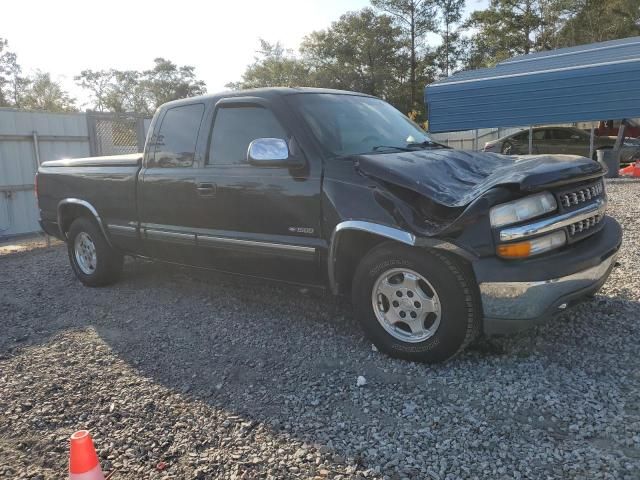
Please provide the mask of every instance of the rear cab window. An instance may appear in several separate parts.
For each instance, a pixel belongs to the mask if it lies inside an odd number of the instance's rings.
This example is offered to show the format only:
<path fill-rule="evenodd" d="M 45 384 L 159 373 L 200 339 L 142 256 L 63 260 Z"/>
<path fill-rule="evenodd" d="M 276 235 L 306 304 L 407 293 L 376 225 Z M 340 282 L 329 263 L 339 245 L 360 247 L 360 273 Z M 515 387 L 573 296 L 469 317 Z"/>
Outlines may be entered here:
<path fill-rule="evenodd" d="M 196 103 L 169 108 L 162 119 L 155 142 L 155 148 L 151 167 L 172 168 L 192 167 L 194 160 L 197 140 L 205 108 L 204 104 Z"/>

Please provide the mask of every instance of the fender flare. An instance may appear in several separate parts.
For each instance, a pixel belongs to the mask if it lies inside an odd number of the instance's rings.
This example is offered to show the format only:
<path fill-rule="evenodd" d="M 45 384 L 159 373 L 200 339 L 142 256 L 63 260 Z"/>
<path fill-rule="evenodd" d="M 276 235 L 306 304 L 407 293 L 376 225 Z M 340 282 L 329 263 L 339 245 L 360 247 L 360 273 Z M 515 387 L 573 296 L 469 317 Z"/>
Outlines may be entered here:
<path fill-rule="evenodd" d="M 339 292 L 339 287 L 336 277 L 336 265 L 338 249 L 340 242 L 341 234 L 348 230 L 353 230 L 365 232 L 384 238 L 397 241 L 406 245 L 421 248 L 432 248 L 447 251 L 464 259 L 471 262 L 477 258 L 472 253 L 459 246 L 447 241 L 435 238 L 417 238 L 414 234 L 398 228 L 372 222 L 365 221 L 349 220 L 337 224 L 333 231 L 331 236 L 328 257 L 328 277 L 330 289 L 336 296 Z"/>
<path fill-rule="evenodd" d="M 416 237 L 412 233 L 396 228 L 376 223 L 366 221 L 350 220 L 336 224 L 331 236 L 328 259 L 328 276 L 330 288 L 333 294 L 338 294 L 338 286 L 336 278 L 336 265 L 337 255 L 341 234 L 347 230 L 355 230 L 370 233 L 382 237 L 394 240 L 410 246 L 414 246 L 416 242 Z"/>
<path fill-rule="evenodd" d="M 59 231 L 62 239 L 67 240 L 66 232 L 64 232 L 62 220 L 62 210 L 65 205 L 75 205 L 83 207 L 89 211 L 96 221 L 100 229 L 108 244 L 112 247 L 111 242 L 101 218 L 96 209 L 92 204 L 84 200 L 75 198 L 64 198 L 57 204 L 57 218 Z"/>

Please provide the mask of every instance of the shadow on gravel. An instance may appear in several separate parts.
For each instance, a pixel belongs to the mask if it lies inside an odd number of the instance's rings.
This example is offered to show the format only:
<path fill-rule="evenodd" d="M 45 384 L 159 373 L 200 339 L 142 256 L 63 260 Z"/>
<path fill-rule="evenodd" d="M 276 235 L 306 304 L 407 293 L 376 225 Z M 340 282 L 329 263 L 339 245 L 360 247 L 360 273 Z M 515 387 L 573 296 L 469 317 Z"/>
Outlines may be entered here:
<path fill-rule="evenodd" d="M 381 442 L 392 450 L 404 444 L 395 438 L 403 432 L 425 441 L 434 441 L 443 425 L 436 413 L 442 404 L 459 411 L 461 419 L 468 415 L 489 422 L 508 413 L 494 408 L 481 397 L 493 395 L 501 387 L 486 381 L 498 368 L 511 372 L 506 384 L 517 383 L 524 372 L 544 371 L 540 364 L 565 363 L 566 349 L 598 327 L 589 321 L 583 326 L 574 319 L 590 309 L 605 320 L 621 310 L 640 314 L 638 302 L 596 300 L 549 325 L 520 336 L 477 343 L 464 354 L 445 365 L 429 366 L 394 360 L 374 351 L 353 319 L 349 304 L 320 292 L 138 261 L 127 263 L 122 282 L 109 288 L 89 289 L 81 286 L 58 260 L 47 274 L 47 284 L 33 282 L 28 292 L 17 287 L 14 295 L 0 296 L 0 316 L 9 314 L 15 323 L 14 336 L 0 339 L 0 355 L 6 359 L 24 346 L 45 343 L 53 336 L 71 329 L 94 328 L 114 353 L 140 374 L 172 390 L 248 420 L 265 423 L 276 433 L 283 433 L 335 453 L 337 462 L 350 455 L 372 468 L 389 469 L 389 457 L 383 456 L 373 447 Z M 44 258 L 64 255 L 60 248 L 42 254 Z M 356 378 L 361 375 L 367 379 L 366 387 L 356 387 Z M 606 337 L 592 339 L 610 349 Z M 597 331 L 606 335 L 607 329 Z"/>

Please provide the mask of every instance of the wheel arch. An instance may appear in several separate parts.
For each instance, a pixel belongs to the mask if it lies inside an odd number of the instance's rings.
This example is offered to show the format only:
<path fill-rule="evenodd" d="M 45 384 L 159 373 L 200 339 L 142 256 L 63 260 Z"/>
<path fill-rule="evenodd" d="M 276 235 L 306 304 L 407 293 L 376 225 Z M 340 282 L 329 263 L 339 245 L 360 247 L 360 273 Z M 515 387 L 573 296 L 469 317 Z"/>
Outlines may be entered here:
<path fill-rule="evenodd" d="M 344 291 L 344 285 L 348 285 L 359 262 L 365 254 L 380 243 L 391 240 L 411 246 L 415 245 L 416 238 L 413 234 L 396 228 L 366 221 L 348 220 L 340 223 L 335 227 L 331 236 L 328 257 L 328 273 L 329 283 L 332 293 L 338 294 Z"/>
<path fill-rule="evenodd" d="M 331 236 L 328 254 L 328 273 L 329 285 L 333 294 L 345 293 L 346 289 L 350 287 L 353 276 L 358 265 L 364 256 L 377 246 L 386 242 L 392 242 L 418 248 L 434 249 L 454 255 L 469 266 L 475 257 L 470 253 L 462 248 L 449 242 L 435 238 L 417 238 L 414 234 L 398 228 L 367 221 L 349 220 L 340 223 L 335 227 Z"/>
<path fill-rule="evenodd" d="M 58 224 L 61 236 L 64 240 L 67 240 L 67 233 L 71 224 L 76 218 L 83 217 L 87 217 L 93 219 L 99 227 L 109 246 L 112 246 L 108 235 L 105 229 L 101 218 L 94 206 L 87 201 L 75 198 L 65 198 L 58 203 L 57 210 L 57 216 Z"/>

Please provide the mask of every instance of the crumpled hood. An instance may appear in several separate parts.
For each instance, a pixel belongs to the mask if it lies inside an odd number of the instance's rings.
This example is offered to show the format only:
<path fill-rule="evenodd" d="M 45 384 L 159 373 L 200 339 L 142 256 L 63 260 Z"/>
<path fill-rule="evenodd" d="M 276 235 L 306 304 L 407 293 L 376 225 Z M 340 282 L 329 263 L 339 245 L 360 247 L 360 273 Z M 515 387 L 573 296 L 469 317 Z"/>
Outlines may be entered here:
<path fill-rule="evenodd" d="M 600 164 L 584 157 L 565 155 L 508 156 L 485 152 L 476 152 L 446 149 L 418 150 L 420 151 L 356 156 L 356 168 L 365 175 L 415 191 L 438 203 L 447 207 L 464 207 L 488 190 L 499 185 L 515 185 L 520 191 L 532 191 L 541 189 L 548 185 L 565 183 L 594 177 L 602 174 L 603 170 Z"/>

